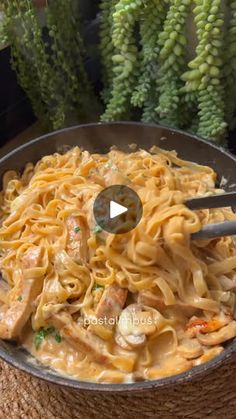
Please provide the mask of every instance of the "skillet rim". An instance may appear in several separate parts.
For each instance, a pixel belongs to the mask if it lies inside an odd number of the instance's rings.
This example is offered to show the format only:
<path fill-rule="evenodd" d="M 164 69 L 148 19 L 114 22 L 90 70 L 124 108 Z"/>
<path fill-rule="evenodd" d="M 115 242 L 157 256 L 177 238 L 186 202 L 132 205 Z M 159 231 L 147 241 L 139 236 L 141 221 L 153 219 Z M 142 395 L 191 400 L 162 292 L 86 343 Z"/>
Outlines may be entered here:
<path fill-rule="evenodd" d="M 133 393 L 138 392 L 161 388 L 172 385 L 177 385 L 189 382 L 214 370 L 225 363 L 236 355 L 236 340 L 233 340 L 223 352 L 210 361 L 201 365 L 195 367 L 183 373 L 163 378 L 157 380 L 123 384 L 103 384 L 76 380 L 62 375 L 58 375 L 54 371 L 47 368 L 36 361 L 36 366 L 26 361 L 22 361 L 7 352 L 7 349 L 0 347 L 0 359 L 6 362 L 10 365 L 32 376 L 53 384 L 70 388 L 77 390 L 94 391 L 101 393 L 109 393 L 114 392 L 121 393 L 129 391 Z M 77 125 L 52 132 L 36 138 L 21 145 L 0 158 L 0 166 L 9 158 L 30 147 L 35 144 L 54 136 L 78 129 L 85 129 L 91 127 L 100 127 L 107 126 L 114 127 L 118 125 L 127 126 L 136 126 L 162 129 L 168 131 L 169 133 L 183 135 L 203 144 L 209 146 L 228 157 L 236 163 L 236 156 L 217 145 L 201 138 L 195 135 L 190 134 L 182 130 L 169 128 L 168 126 L 147 123 L 123 121 L 108 123 L 93 123 Z M 0 340 L 3 344 L 3 347 L 11 344 Z"/>

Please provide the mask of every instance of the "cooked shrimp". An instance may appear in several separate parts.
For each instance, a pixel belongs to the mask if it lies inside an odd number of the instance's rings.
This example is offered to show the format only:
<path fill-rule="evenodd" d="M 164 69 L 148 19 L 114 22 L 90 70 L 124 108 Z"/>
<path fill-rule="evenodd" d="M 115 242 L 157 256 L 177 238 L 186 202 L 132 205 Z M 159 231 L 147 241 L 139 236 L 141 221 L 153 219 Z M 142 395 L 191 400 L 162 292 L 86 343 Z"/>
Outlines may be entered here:
<path fill-rule="evenodd" d="M 197 334 L 197 338 L 200 343 L 207 346 L 218 345 L 222 343 L 235 337 L 236 335 L 236 321 L 231 321 L 229 324 L 214 332 L 204 335 L 200 333 Z"/>
<path fill-rule="evenodd" d="M 203 349 L 201 345 L 196 338 L 192 339 L 188 339 L 186 338 L 181 341 L 179 346 L 178 347 L 178 353 L 186 359 L 193 359 L 197 358 L 203 354 Z"/>
<path fill-rule="evenodd" d="M 232 314 L 229 312 L 222 311 L 219 315 L 210 320 L 202 319 L 195 317 L 194 317 L 187 323 L 186 328 L 187 334 L 192 337 L 197 335 L 199 332 L 203 334 L 204 334 L 216 331 L 220 329 L 224 326 L 228 324 L 232 321 Z"/>

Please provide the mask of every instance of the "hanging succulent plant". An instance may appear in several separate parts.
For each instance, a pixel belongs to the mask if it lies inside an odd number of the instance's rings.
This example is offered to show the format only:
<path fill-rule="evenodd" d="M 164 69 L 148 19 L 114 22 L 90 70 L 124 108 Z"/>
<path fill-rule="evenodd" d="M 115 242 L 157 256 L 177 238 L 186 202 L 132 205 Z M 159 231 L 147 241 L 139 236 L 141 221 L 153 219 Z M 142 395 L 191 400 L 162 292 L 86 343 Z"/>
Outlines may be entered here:
<path fill-rule="evenodd" d="M 127 118 L 128 105 L 143 107 L 143 121 L 158 121 L 174 127 L 187 129 L 213 141 L 222 141 L 225 137 L 227 130 L 227 126 L 234 126 L 236 113 L 236 80 L 235 76 L 236 62 L 236 0 L 117 0 L 113 6 L 108 18 L 103 17 L 103 27 L 106 27 L 106 34 L 110 34 L 109 55 L 109 65 L 106 70 L 109 75 L 109 83 L 112 87 L 110 99 L 102 119 L 109 120 Z M 197 44 L 192 52 L 193 57 L 189 60 L 190 36 L 196 38 Z M 102 44 L 104 43 L 103 32 L 102 35 Z M 103 0 L 102 5 L 107 3 Z"/>
<path fill-rule="evenodd" d="M 94 19 L 100 4 L 100 52 L 104 90 L 102 96 L 105 106 L 105 111 L 101 118 L 104 122 L 130 118 L 134 109 L 136 118 L 139 114 L 143 121 L 159 122 L 196 133 L 210 140 L 220 142 L 225 138 L 227 127 L 233 128 L 236 124 L 236 0 L 230 0 L 52 0 L 2 0 L 6 17 L 3 30 L 0 35 L 4 41 L 9 40 L 12 46 L 12 65 L 18 74 L 18 79 L 31 101 L 35 114 L 51 128 L 59 128 L 71 123 L 72 115 L 76 120 L 83 121 L 86 113 L 92 114 L 95 100 L 91 101 L 92 94 L 85 68 L 85 56 L 78 10 L 83 10 L 85 20 Z M 39 8 L 45 7 L 45 25 L 46 29 L 42 30 L 35 8 L 36 3 Z M 192 38 L 197 42 L 192 48 Z M 86 48 L 90 51 L 90 46 L 86 43 Z M 137 108 L 142 109 L 137 115 Z M 96 66 L 95 73 L 99 72 Z"/>
<path fill-rule="evenodd" d="M 91 95 L 91 91 L 84 66 L 84 57 L 83 44 L 78 27 L 78 21 L 74 15 L 73 0 L 47 1 L 45 11 L 47 40 L 45 40 L 44 31 L 40 24 L 36 10 L 31 0 L 3 0 L 3 4 L 5 16 L 5 23 L 4 32 L 11 45 L 12 59 L 12 65 L 18 76 L 18 80 L 30 99 L 35 115 L 39 118 L 50 128 L 57 129 L 69 124 L 71 115 L 76 114 L 76 120 L 80 120 L 86 112 Z M 40 6 L 44 6 L 41 1 Z"/>
<path fill-rule="evenodd" d="M 112 40 L 115 51 L 112 58 L 113 66 L 113 78 L 111 96 L 104 114 L 101 119 L 104 121 L 110 121 L 117 119 L 126 118 L 130 105 L 130 99 L 136 83 L 138 74 L 138 66 L 139 62 L 138 55 L 138 50 L 134 33 L 134 28 L 143 4 L 143 0 L 134 0 L 131 2 L 127 0 L 119 0 L 114 9 L 112 20 Z M 103 38 L 101 42 L 105 42 Z"/>
<path fill-rule="evenodd" d="M 141 55 L 141 59 L 138 82 L 131 99 L 132 104 L 143 109 L 142 121 L 147 122 L 156 122 L 159 118 L 156 110 L 156 106 L 158 98 L 157 79 L 158 81 L 158 59 L 160 52 L 160 46 L 158 45 L 158 41 L 163 25 L 164 20 L 166 17 L 167 9 L 165 0 L 150 0 L 142 10 L 140 18 L 140 42 L 142 47 L 140 55 Z"/>

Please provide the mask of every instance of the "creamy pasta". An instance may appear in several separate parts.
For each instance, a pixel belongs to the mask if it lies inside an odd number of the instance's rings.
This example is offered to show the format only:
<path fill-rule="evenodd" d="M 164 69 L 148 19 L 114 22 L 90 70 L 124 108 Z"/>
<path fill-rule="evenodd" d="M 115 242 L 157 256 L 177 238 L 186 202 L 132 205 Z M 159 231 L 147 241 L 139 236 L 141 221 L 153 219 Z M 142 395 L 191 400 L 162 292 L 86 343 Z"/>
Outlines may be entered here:
<path fill-rule="evenodd" d="M 229 208 L 190 211 L 185 204 L 186 198 L 222 192 L 216 185 L 216 173 L 209 167 L 181 160 L 176 153 L 154 148 L 149 151 L 142 150 L 125 153 L 115 149 L 104 155 L 90 153 L 76 147 L 62 155 L 58 153 L 43 158 L 35 165 L 28 163 L 22 175 L 10 170 L 5 174 L 0 199 L 1 218 L 0 237 L 0 267 L 3 278 L 0 282 L 0 338 L 19 341 L 28 351 L 45 365 L 77 379 L 105 383 L 118 383 L 157 379 L 186 371 L 211 359 L 223 351 L 224 343 L 236 336 L 236 322 L 234 318 L 236 278 L 236 249 L 233 237 L 199 241 L 191 241 L 191 235 L 210 223 L 236 219 L 234 212 Z M 105 187 L 118 184 L 130 186 L 140 197 L 143 207 L 143 216 L 136 228 L 127 233 L 117 235 L 105 232 L 94 222 L 93 207 L 96 197 Z"/>

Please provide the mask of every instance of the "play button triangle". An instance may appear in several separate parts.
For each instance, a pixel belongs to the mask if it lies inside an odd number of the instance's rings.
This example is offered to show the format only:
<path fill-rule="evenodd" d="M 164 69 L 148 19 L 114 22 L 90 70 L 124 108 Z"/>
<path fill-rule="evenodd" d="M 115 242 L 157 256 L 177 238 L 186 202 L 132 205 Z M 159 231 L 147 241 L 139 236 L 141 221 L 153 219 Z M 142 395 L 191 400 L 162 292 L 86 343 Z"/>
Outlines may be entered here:
<path fill-rule="evenodd" d="M 112 219 L 125 213 L 128 211 L 128 208 L 124 207 L 125 206 L 121 205 L 114 201 L 110 201 L 110 218 Z"/>
<path fill-rule="evenodd" d="M 95 200 L 93 210 L 95 220 L 97 225 L 103 230 L 112 234 L 126 234 L 135 228 L 141 220 L 143 212 L 142 203 L 137 193 L 130 188 L 124 185 L 113 185 L 106 188 L 98 194 Z"/>

